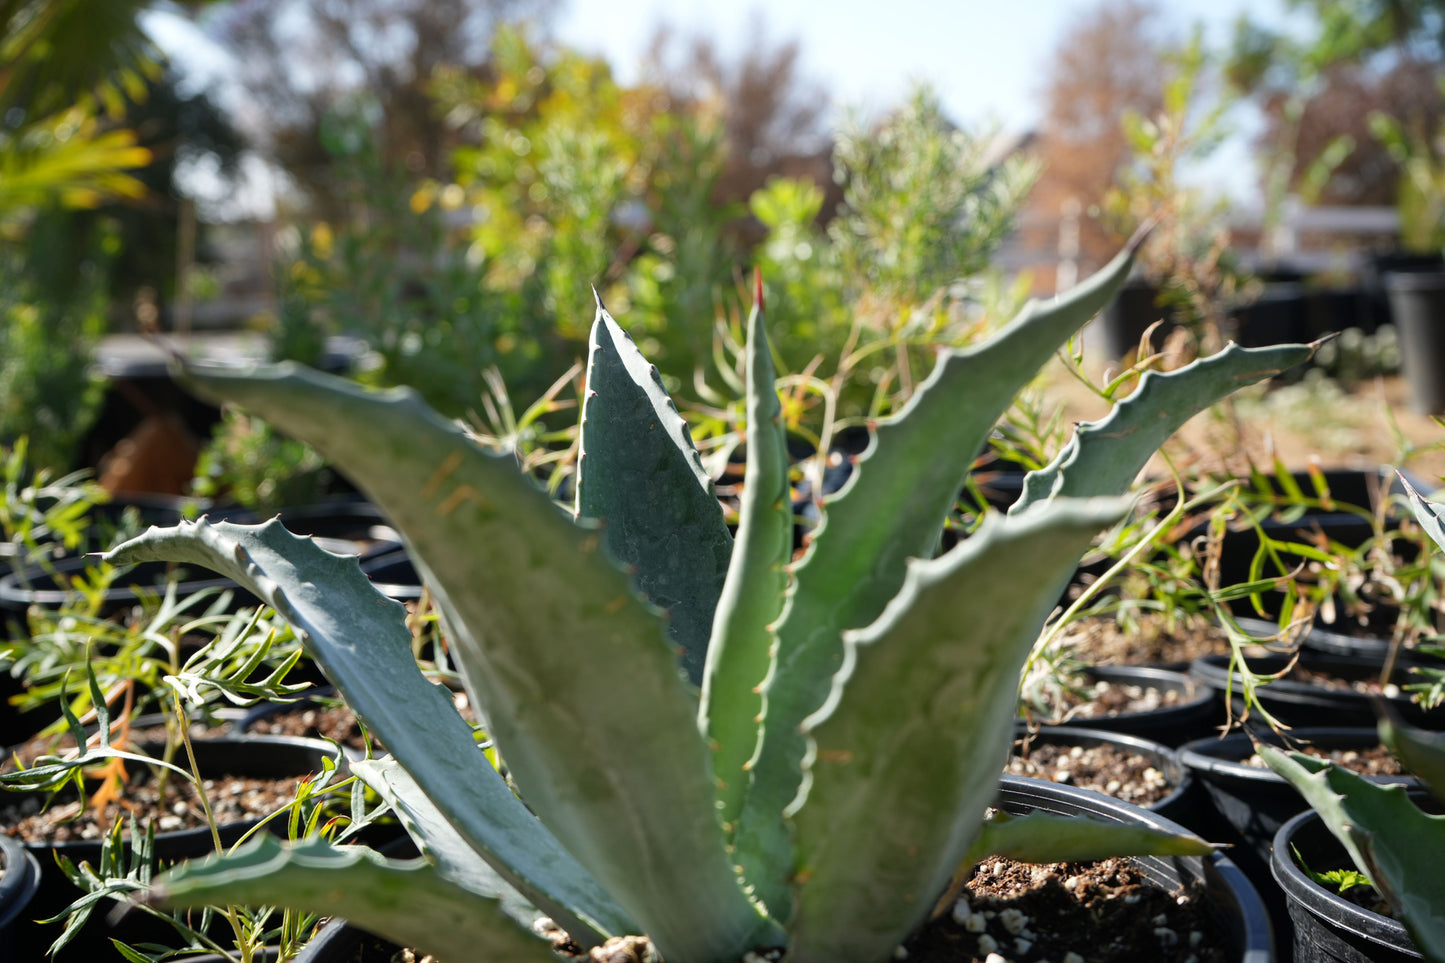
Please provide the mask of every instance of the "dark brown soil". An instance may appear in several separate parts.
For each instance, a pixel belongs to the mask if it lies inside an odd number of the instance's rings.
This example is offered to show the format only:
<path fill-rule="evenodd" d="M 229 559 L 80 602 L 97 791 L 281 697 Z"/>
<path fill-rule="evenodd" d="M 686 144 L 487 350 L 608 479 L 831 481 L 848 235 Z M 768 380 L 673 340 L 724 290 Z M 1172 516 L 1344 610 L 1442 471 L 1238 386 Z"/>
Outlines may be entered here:
<path fill-rule="evenodd" d="M 1182 665 L 1202 656 L 1230 653 L 1228 637 L 1217 624 L 1198 617 L 1181 617 L 1171 621 L 1157 613 L 1147 612 L 1139 615 L 1134 626 L 1126 631 L 1113 617 L 1099 617 L 1080 620 L 1065 631 L 1060 644 L 1070 656 L 1089 665 Z"/>
<path fill-rule="evenodd" d="M 1108 717 L 1126 713 L 1146 712 L 1177 705 L 1188 700 L 1188 694 L 1175 690 L 1162 690 L 1154 687 L 1100 680 L 1092 683 L 1081 679 L 1075 688 L 1063 694 L 1060 721 L 1066 722 L 1071 719 Z"/>
<path fill-rule="evenodd" d="M 1365 695 L 1381 694 L 1394 697 L 1400 695 L 1400 689 L 1392 684 L 1382 685 L 1378 678 L 1356 679 L 1349 679 L 1298 665 L 1285 677 L 1293 681 L 1337 691 L 1351 691 Z"/>
<path fill-rule="evenodd" d="M 42 755 L 57 755 L 75 748 L 75 742 L 68 732 L 50 735 L 37 735 L 20 745 L 5 751 L 4 756 L 0 761 L 0 772 L 9 772 L 14 769 L 16 756 L 27 766 Z M 117 727 L 112 723 L 112 745 L 132 751 L 141 743 L 164 743 L 167 737 L 167 730 L 163 725 L 131 729 L 127 740 L 122 740 Z M 215 738 L 230 734 L 231 724 L 227 722 L 217 726 L 210 726 L 200 723 L 193 723 L 189 733 L 192 739 Z"/>
<path fill-rule="evenodd" d="M 1356 885 L 1340 894 L 1344 899 L 1365 910 L 1393 919 L 1398 919 L 1393 907 L 1388 903 L 1372 885 Z"/>
<path fill-rule="evenodd" d="M 1358 774 L 1372 776 L 1396 776 L 1405 775 L 1406 771 L 1399 761 L 1384 745 L 1378 745 L 1363 749 L 1329 749 L 1308 745 L 1290 747 L 1296 751 L 1333 762 Z M 1245 761 L 1252 766 L 1266 768 L 1263 760 L 1256 754 Z"/>
<path fill-rule="evenodd" d="M 979 865 L 963 896 L 950 911 L 940 916 L 905 944 L 908 963 L 997 963 L 1000 958 L 1016 963 L 1132 963 L 1146 960 L 1161 963 L 1223 963 L 1227 958 L 1222 938 L 1208 916 L 1197 891 L 1169 892 L 1150 883 L 1128 860 L 1110 859 L 1088 864 L 1026 864 L 992 857 Z"/>
<path fill-rule="evenodd" d="M 1017 754 L 1010 758 L 1005 770 L 1007 774 L 1043 779 L 1101 792 L 1140 806 L 1149 806 L 1167 797 L 1175 788 L 1147 757 L 1112 745 L 1072 746 L 1040 742 L 1029 745 L 1026 749 L 1016 749 Z"/>
<path fill-rule="evenodd" d="M 137 764 L 126 764 L 131 775 L 121 800 L 106 806 L 103 826 L 91 809 L 83 809 L 74 794 L 64 794 L 45 810 L 45 793 L 7 793 L 0 796 L 0 823 L 5 832 L 30 842 L 52 843 L 101 839 L 114 819 L 126 819 L 131 811 L 141 820 L 155 814 L 157 833 L 198 828 L 207 825 L 195 786 L 173 773 L 163 805 L 157 797 L 157 785 L 146 770 Z M 257 820 L 285 806 L 294 799 L 300 776 L 278 779 L 229 776 L 203 780 L 206 795 L 218 824 Z"/>
<path fill-rule="evenodd" d="M 269 714 L 251 724 L 249 732 L 259 734 L 280 735 L 331 739 L 359 752 L 365 752 L 366 741 L 361 727 L 351 709 L 342 703 L 326 704 L 302 704 Z M 465 693 L 455 693 L 454 701 L 462 718 L 475 726 L 476 714 L 470 709 Z M 385 752 L 385 747 L 372 735 L 371 744 L 374 753 Z"/>
<path fill-rule="evenodd" d="M 1128 859 L 1107 859 L 1092 863 L 1027 864 L 993 856 L 980 864 L 953 908 L 928 922 L 896 951 L 893 958 L 914 963 L 1060 963 L 1226 963 L 1224 939 L 1205 908 L 1201 893 L 1193 888 L 1171 892 L 1149 882 Z M 564 958 L 589 963 L 643 963 L 656 957 L 646 939 L 624 936 L 584 954 L 571 943 L 556 943 Z M 427 963 L 428 959 L 402 949 L 390 957 L 390 963 Z M 749 955 L 761 961 L 778 961 L 778 950 Z"/>
<path fill-rule="evenodd" d="M 308 705 L 276 712 L 254 722 L 249 729 L 250 733 L 331 739 L 359 752 L 365 752 L 366 741 L 361 728 L 352 711 L 344 705 L 327 706 Z M 381 744 L 373 737 L 372 746 L 377 753 L 383 751 Z"/>

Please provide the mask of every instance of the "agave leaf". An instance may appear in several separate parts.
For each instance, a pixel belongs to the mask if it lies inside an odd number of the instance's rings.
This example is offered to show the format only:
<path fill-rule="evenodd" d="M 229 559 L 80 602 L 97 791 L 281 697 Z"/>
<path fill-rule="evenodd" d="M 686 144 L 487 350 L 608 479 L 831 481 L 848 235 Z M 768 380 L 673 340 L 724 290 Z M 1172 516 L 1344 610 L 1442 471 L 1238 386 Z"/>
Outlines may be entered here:
<path fill-rule="evenodd" d="M 578 517 L 602 520 L 604 544 L 615 559 L 635 570 L 636 587 L 651 603 L 668 612 L 668 634 L 678 647 L 682 666 L 694 684 L 700 684 L 714 614 L 733 546 L 712 481 L 703 468 L 687 426 L 662 385 L 657 371 L 599 302 L 591 333 L 590 356 L 582 414 L 576 505 Z"/>
<path fill-rule="evenodd" d="M 1445 918 L 1439 911 L 1445 904 L 1445 875 L 1440 872 L 1441 859 L 1445 857 L 1445 816 L 1426 815 L 1410 799 L 1404 786 L 1379 786 L 1344 769 L 1303 754 L 1287 754 L 1264 744 L 1257 748 L 1262 759 L 1300 793 L 1347 850 L 1355 864 L 1398 911 L 1422 955 L 1437 963 L 1445 960 Z"/>
<path fill-rule="evenodd" d="M 1389 702 L 1381 700 L 1377 705 L 1380 713 L 1378 728 L 1381 741 L 1387 746 L 1407 769 L 1421 779 L 1436 798 L 1445 804 L 1445 733 L 1427 731 L 1409 724 Z"/>
<path fill-rule="evenodd" d="M 1231 343 L 1224 350 L 1167 373 L 1145 371 L 1136 390 L 1101 420 L 1080 425 L 1068 443 L 1048 466 L 1025 476 L 1023 492 L 1009 511 L 1015 514 L 1044 499 L 1056 496 L 1086 497 L 1122 493 L 1153 454 L 1188 419 L 1241 387 L 1275 375 L 1312 357 L 1317 345 L 1283 345 L 1251 349 Z"/>
<path fill-rule="evenodd" d="M 1114 822 L 1079 816 L 1065 816 L 1040 810 L 1016 817 L 1000 812 L 985 821 L 980 835 L 971 848 L 966 862 L 970 866 L 986 856 L 1001 856 L 1032 863 L 1092 861 L 1112 857 L 1137 856 L 1204 856 L 1216 851 L 1214 846 L 1192 834 L 1172 832 L 1142 824 Z"/>
<path fill-rule="evenodd" d="M 1413 512 L 1426 533 L 1439 548 L 1445 551 L 1445 505 L 1425 499 L 1410 483 L 1403 473 L 1397 472 L 1397 476 L 1405 489 Z"/>
<path fill-rule="evenodd" d="M 1056 573 L 1071 570 L 1095 533 L 1124 516 L 1129 503 L 1121 499 L 1063 500 L 1017 516 L 990 516 L 971 539 L 940 559 L 911 562 L 904 588 L 873 625 L 844 634 L 846 662 L 835 678 L 827 703 L 803 723 L 809 747 L 803 784 L 791 809 L 797 840 L 797 898 L 788 958 L 791 963 L 831 960 L 870 963 L 883 958 L 920 921 L 978 835 L 986 809 L 995 797 L 1016 716 L 1017 682 L 1023 661 L 1056 599 Z"/>
<path fill-rule="evenodd" d="M 337 846 L 317 836 L 287 846 L 264 832 L 230 854 L 183 863 L 157 879 L 148 901 L 168 909 L 224 904 L 276 905 L 358 921 L 363 928 L 400 944 L 433 954 L 446 963 L 483 959 L 544 963 L 556 963 L 550 945 L 512 920 L 496 902 L 449 882 L 423 861 L 389 861 L 363 846 Z"/>
<path fill-rule="evenodd" d="M 409 771 L 463 837 L 514 885 L 570 932 L 575 928 L 584 942 L 629 931 L 634 925 L 513 794 L 475 745 L 470 726 L 459 716 L 451 699 L 422 675 L 413 656 L 403 606 L 378 594 L 353 557 L 336 555 L 288 532 L 277 519 L 253 527 L 203 519 L 167 529 L 154 528 L 105 554 L 113 562 L 167 560 L 202 565 L 225 574 L 253 591 L 301 632 L 305 646 L 359 718 Z"/>
<path fill-rule="evenodd" d="M 762 699 L 759 687 L 769 668 L 772 639 L 771 627 L 782 610 L 788 577 L 786 567 L 791 555 L 793 522 L 788 479 L 789 463 L 773 366 L 763 321 L 761 285 L 749 321 L 746 361 L 747 393 L 747 462 L 734 558 L 717 609 L 701 695 L 700 720 L 713 751 L 714 774 L 718 782 L 719 812 L 726 829 L 736 820 L 747 784 L 747 765 L 756 746 Z"/>
<path fill-rule="evenodd" d="M 504 912 L 523 927 L 530 928 L 543 913 L 513 887 L 467 843 L 415 781 L 392 756 L 353 762 L 350 769 L 392 808 L 419 849 L 432 862 L 438 875 L 447 881 L 477 895 L 497 900 Z M 592 945 L 598 944 L 590 931 L 584 931 L 581 937 Z"/>
<path fill-rule="evenodd" d="M 353 480 L 401 531 L 448 621 L 458 662 L 526 804 L 666 955 L 706 963 L 778 938 L 738 883 L 715 810 L 709 753 L 696 726 L 696 699 L 681 676 L 658 613 L 636 597 L 626 574 L 606 556 L 595 528 L 573 522 L 505 456 L 485 452 L 405 389 L 380 392 L 284 363 L 241 374 L 190 366 L 187 380 L 203 397 L 236 402 L 313 446 Z"/>
<path fill-rule="evenodd" d="M 976 348 L 942 351 L 935 368 L 898 415 L 881 423 L 846 486 L 830 498 L 807 555 L 795 568 L 792 590 L 777 629 L 777 652 L 772 673 L 764 685 L 763 731 L 735 841 L 745 874 L 774 915 L 786 918 L 788 833 L 779 815 L 796 794 L 805 744 L 797 726 L 826 699 L 830 679 L 843 662 L 842 632 L 871 624 L 902 587 L 908 558 L 929 556 L 969 468 L 999 416 L 1060 345 L 1110 300 L 1127 277 L 1141 236 L 1100 272 L 1048 304 L 1032 303 L 1002 331 Z"/>

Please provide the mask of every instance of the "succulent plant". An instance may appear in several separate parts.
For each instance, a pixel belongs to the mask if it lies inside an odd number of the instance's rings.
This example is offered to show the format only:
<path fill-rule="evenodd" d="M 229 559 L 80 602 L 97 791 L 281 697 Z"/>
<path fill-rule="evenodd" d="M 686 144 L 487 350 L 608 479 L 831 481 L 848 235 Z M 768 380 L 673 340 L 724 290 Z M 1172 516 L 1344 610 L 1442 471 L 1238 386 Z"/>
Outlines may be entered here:
<path fill-rule="evenodd" d="M 561 510 L 504 455 L 485 450 L 405 390 L 375 391 L 288 364 L 240 372 L 187 364 L 179 374 L 203 397 L 237 403 L 316 447 L 391 517 L 432 588 L 469 691 L 507 773 L 488 764 L 449 699 L 423 679 L 412 658 L 401 607 L 379 596 L 355 565 L 270 522 L 252 527 L 203 520 L 148 532 L 108 553 L 114 563 L 167 559 L 210 566 L 246 584 L 300 630 L 317 662 L 393 755 L 355 767 L 398 810 L 429 859 L 405 864 L 314 840 L 288 847 L 263 839 L 234 854 L 180 867 L 159 880 L 154 899 L 169 906 L 225 901 L 281 903 L 337 915 L 446 959 L 552 959 L 548 945 L 511 923 L 548 915 L 583 947 L 620 934 L 645 934 L 671 963 L 733 963 L 755 948 L 785 947 L 789 962 L 887 959 L 971 857 L 992 851 L 1028 852 L 1035 821 L 986 821 L 1012 737 L 1020 666 L 1091 539 L 1128 513 L 1124 493 L 1157 446 L 1192 414 L 1238 386 L 1270 376 L 1310 356 L 1311 345 L 1226 350 L 1168 374 L 1149 373 L 1105 421 L 1084 426 L 1055 462 L 1031 478 L 1021 503 L 942 555 L 935 548 L 959 488 L 999 415 L 1046 360 L 1116 293 L 1133 261 L 1133 245 L 1100 273 L 1051 303 L 1032 305 L 994 337 L 968 350 L 941 350 L 933 373 L 898 414 L 879 422 L 846 487 L 825 501 L 822 521 L 800 559 L 793 559 L 786 456 L 759 289 L 747 345 L 747 469 L 738 534 L 732 539 L 683 420 L 630 338 L 599 304 L 590 344 L 575 518 Z M 1096 827 L 1051 834 L 1069 858 L 1140 851 L 1139 831 Z M 1198 853 L 1200 840 L 1148 837 L 1145 848 Z"/>

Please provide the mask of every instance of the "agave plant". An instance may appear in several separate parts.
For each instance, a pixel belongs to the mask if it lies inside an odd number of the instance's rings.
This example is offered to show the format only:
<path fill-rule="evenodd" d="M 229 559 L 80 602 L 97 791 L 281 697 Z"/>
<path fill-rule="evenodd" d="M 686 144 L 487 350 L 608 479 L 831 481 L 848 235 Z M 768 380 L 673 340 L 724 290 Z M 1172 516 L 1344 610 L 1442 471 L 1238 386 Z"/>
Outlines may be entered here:
<path fill-rule="evenodd" d="M 1097 275 L 1054 302 L 1032 305 L 992 339 L 966 350 L 942 350 L 933 373 L 898 414 L 879 423 L 847 486 L 828 499 L 809 548 L 793 560 L 785 446 L 759 294 L 749 323 L 746 481 L 737 538 L 730 537 L 710 481 L 657 374 L 600 304 L 591 336 L 575 514 L 560 510 L 504 455 L 486 451 L 403 389 L 377 392 L 288 364 L 238 371 L 186 365 L 180 373 L 200 396 L 238 403 L 319 449 L 394 520 L 434 592 L 469 691 L 503 760 L 506 778 L 487 762 L 449 700 L 416 670 L 400 607 L 380 597 L 352 562 L 290 535 L 275 521 L 252 527 L 202 521 L 145 533 L 108 554 L 117 564 L 158 558 L 208 565 L 246 584 L 298 627 L 319 664 L 392 755 L 356 768 L 398 810 L 429 859 L 405 864 L 315 840 L 288 847 L 263 839 L 227 856 L 177 868 L 159 881 L 153 898 L 171 907 L 224 901 L 278 903 L 351 918 L 383 935 L 447 959 L 552 960 L 528 926 L 545 913 L 583 947 L 622 934 L 645 934 L 671 963 L 733 963 L 757 948 L 785 948 L 789 962 L 886 960 L 969 860 L 991 851 L 1030 855 L 1034 823 L 985 820 L 1011 740 L 1020 666 L 1090 540 L 1128 513 L 1127 489 L 1152 452 L 1190 415 L 1233 390 L 1307 359 L 1311 345 L 1226 350 L 1166 375 L 1151 373 L 1104 421 L 1083 426 L 1051 465 L 1031 476 L 1019 504 L 940 557 L 935 546 L 961 483 L 999 415 L 1045 361 L 1115 294 L 1133 262 L 1133 246 Z M 1094 829 L 1051 834 L 1054 859 L 1117 851 L 1199 852 L 1203 843 Z"/>

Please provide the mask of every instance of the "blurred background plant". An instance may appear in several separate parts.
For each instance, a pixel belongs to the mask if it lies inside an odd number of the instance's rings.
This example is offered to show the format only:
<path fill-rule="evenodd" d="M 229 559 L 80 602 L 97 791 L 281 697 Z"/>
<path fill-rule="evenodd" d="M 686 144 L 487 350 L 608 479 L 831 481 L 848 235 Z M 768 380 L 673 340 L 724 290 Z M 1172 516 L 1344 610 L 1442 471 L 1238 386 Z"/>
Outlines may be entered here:
<path fill-rule="evenodd" d="M 1368 117 L 1371 133 L 1384 145 L 1403 173 L 1400 179 L 1396 207 L 1400 217 L 1402 242 L 1407 250 L 1423 254 L 1440 253 L 1445 246 L 1445 129 L 1437 125 L 1432 133 L 1423 119 L 1416 117 L 1405 120 L 1376 109 Z M 1437 78 L 1441 97 L 1445 99 L 1445 78 Z"/>
<path fill-rule="evenodd" d="M 125 0 L 91 12 L 89 5 L 61 0 L 6 0 L 0 7 L 0 61 L 8 65 L 0 76 L 0 442 L 13 443 L 21 435 L 32 436 L 30 459 L 41 466 L 63 472 L 72 466 L 76 444 L 96 413 L 101 387 L 88 372 L 94 346 L 104 328 L 109 265 L 120 249 L 104 225 L 88 230 L 76 224 L 71 211 L 92 208 L 113 197 L 138 198 L 145 190 L 133 172 L 151 159 L 133 131 L 121 126 L 126 95 L 140 96 L 153 65 L 150 47 L 135 19 L 142 4 Z"/>
<path fill-rule="evenodd" d="M 1445 51 L 1440 30 L 1441 14 L 1439 3 L 1374 0 L 1343 4 L 1322 0 L 1301 0 L 1293 5 L 1299 16 L 1288 31 L 1249 15 L 1238 19 L 1227 56 L 1226 75 L 1231 84 L 1263 109 L 1265 124 L 1256 143 L 1266 161 L 1266 197 L 1273 219 L 1288 193 L 1295 192 L 1308 203 L 1389 205 L 1404 201 L 1412 173 L 1401 163 L 1400 142 L 1387 128 L 1407 132 L 1416 145 L 1425 146 L 1438 128 L 1442 97 L 1437 78 Z M 1399 207 L 1407 247 L 1411 245 L 1412 221 L 1420 211 Z"/>
<path fill-rule="evenodd" d="M 796 45 L 763 46 L 732 62 L 701 37 L 688 48 L 692 68 L 679 67 L 671 34 L 659 32 L 645 79 L 632 87 L 620 85 L 604 62 L 535 38 L 525 26 L 497 24 L 481 61 L 438 66 L 426 87 L 445 160 L 407 168 L 384 143 L 393 104 L 372 90 L 332 98 L 312 140 L 327 156 L 329 218 L 292 231 L 291 257 L 278 265 L 280 300 L 271 329 L 273 355 L 314 362 L 333 333 L 357 337 L 369 353 L 354 375 L 370 385 L 412 384 L 445 414 L 467 418 L 487 392 L 483 373 L 495 371 L 515 397 L 539 397 L 567 363 L 583 356 L 595 290 L 665 370 L 696 373 L 671 385 L 680 397 L 716 413 L 734 396 L 736 300 L 745 264 L 759 264 L 778 324 L 775 348 L 783 366 L 810 387 L 800 393 L 793 423 L 814 439 L 822 435 L 817 389 L 827 384 L 834 418 L 877 417 L 906 400 L 936 344 L 963 344 L 985 330 L 996 306 L 1013 307 L 990 264 L 1012 227 L 1036 170 L 993 131 L 969 133 L 944 118 L 937 94 L 923 87 L 879 122 L 856 119 L 829 155 L 816 128 L 821 107 L 796 74 Z M 703 435 L 723 424 L 701 412 L 694 421 Z"/>
<path fill-rule="evenodd" d="M 89 371 L 95 347 L 106 328 L 107 261 L 117 252 L 113 234 L 94 237 L 87 243 L 76 237 L 73 224 L 62 217 L 39 218 L 29 226 L 23 246 L 0 243 L 0 427 L 0 443 L 14 443 L 21 435 L 33 438 L 31 458 L 36 465 L 62 472 L 73 466 L 78 444 L 98 412 L 104 384 Z M 75 243 L 87 244 L 77 252 Z"/>
<path fill-rule="evenodd" d="M 228 501 L 252 511 L 259 517 L 271 517 L 283 508 L 315 504 L 331 490 L 335 478 L 323 458 L 311 447 L 279 433 L 266 422 L 231 408 L 224 409 L 211 441 L 202 451 L 197 461 L 192 487 L 194 494 L 208 499 Z"/>
<path fill-rule="evenodd" d="M 27 569 L 32 566 L 48 566 L 54 557 L 76 551 L 85 544 L 93 522 L 92 509 L 108 500 L 108 494 L 81 472 L 58 477 L 45 468 L 37 469 L 28 461 L 28 438 L 21 436 L 11 447 L 0 443 L 0 575 L 13 569 L 23 581 Z"/>
<path fill-rule="evenodd" d="M 1235 261 L 1222 202 L 1211 201 L 1184 179 L 1185 166 L 1212 155 L 1229 131 L 1224 117 L 1231 104 L 1228 96 L 1206 88 L 1210 54 L 1197 30 L 1188 43 L 1166 58 L 1167 70 L 1159 112 L 1151 117 L 1132 111 L 1124 113 L 1123 127 L 1132 156 L 1100 203 L 1106 220 L 1120 240 L 1149 222 L 1154 225 L 1140 261 L 1140 280 L 1153 288 L 1160 315 L 1193 334 L 1193 347 L 1201 354 L 1211 354 L 1223 345 L 1230 304 L 1243 295 L 1248 278 Z"/>
<path fill-rule="evenodd" d="M 219 171 L 230 170 L 241 144 L 204 93 L 185 93 L 142 27 L 141 16 L 148 3 L 132 0 L 97 5 L 71 0 L 5 0 L 0 10 L 0 168 L 0 441 L 30 435 L 32 462 L 61 472 L 73 466 L 100 404 L 102 387 L 90 370 L 97 341 L 109 329 L 116 305 L 140 300 L 153 307 L 174 288 L 177 235 L 173 185 L 178 163 L 200 152 L 219 158 Z"/>

